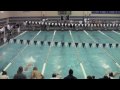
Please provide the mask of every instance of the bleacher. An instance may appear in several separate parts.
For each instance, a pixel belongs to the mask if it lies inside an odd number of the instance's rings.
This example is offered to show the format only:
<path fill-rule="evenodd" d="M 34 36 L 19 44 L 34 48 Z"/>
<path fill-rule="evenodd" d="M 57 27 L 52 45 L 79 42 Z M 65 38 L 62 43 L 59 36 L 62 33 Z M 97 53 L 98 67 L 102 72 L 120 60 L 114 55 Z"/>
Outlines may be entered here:
<path fill-rule="evenodd" d="M 28 30 L 33 30 L 33 28 L 40 29 L 45 29 L 45 27 L 43 28 L 40 27 L 42 26 L 37 23 L 42 22 L 43 19 L 47 19 L 46 22 L 49 23 L 60 23 L 62 24 L 67 23 L 67 24 L 72 22 L 74 24 L 72 29 L 74 29 L 81 30 L 85 29 L 88 30 L 92 30 L 101 29 L 106 30 L 106 26 L 107 28 L 107 30 L 114 30 L 112 29 L 119 30 L 120 28 L 120 18 L 116 16 L 71 16 L 70 15 L 69 20 L 65 21 L 67 20 L 61 20 L 61 17 L 59 16 L 49 16 L 45 17 L 42 16 L 38 17 L 12 17 L 1 19 L 0 20 L 0 25 L 1 27 L 7 23 L 7 20 L 9 20 L 9 23 L 12 24 L 19 24 L 21 26 L 21 30 L 24 30 L 25 29 L 23 25 L 23 22 L 28 21 L 34 22 L 37 24 L 30 24 L 32 25 L 26 28 Z M 88 25 L 85 25 L 84 22 L 82 26 L 82 24 L 79 25 L 79 21 L 82 21 L 83 22 L 84 20 L 85 17 L 86 19 L 89 23 L 91 25 L 86 24 Z M 61 28 L 63 31 L 62 27 L 48 27 L 47 25 L 47 29 L 51 30 L 54 29 L 60 30 Z M 64 30 L 69 29 L 71 29 L 70 27 L 64 27 L 64 26 L 63 24 Z M 115 26 L 114 25 L 112 26 L 113 23 L 117 23 L 119 25 Z M 111 27 L 110 25 L 111 23 Z M 97 25 L 94 25 L 95 24 Z"/>

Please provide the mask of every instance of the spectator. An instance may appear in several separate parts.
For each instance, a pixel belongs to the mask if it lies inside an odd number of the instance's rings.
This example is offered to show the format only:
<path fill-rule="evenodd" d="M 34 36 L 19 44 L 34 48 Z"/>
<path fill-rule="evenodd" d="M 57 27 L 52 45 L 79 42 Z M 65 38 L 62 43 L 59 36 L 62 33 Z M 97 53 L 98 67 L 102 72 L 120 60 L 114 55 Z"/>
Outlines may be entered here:
<path fill-rule="evenodd" d="M 99 78 L 102 79 L 110 79 L 106 74 L 103 78 Z"/>
<path fill-rule="evenodd" d="M 5 71 L 3 71 L 1 77 L 0 75 L 0 79 L 9 79 L 9 76 L 7 76 L 7 72 Z"/>
<path fill-rule="evenodd" d="M 93 77 L 91 76 L 87 76 L 87 79 L 93 79 Z"/>
<path fill-rule="evenodd" d="M 95 79 L 95 76 L 92 76 L 92 79 Z"/>
<path fill-rule="evenodd" d="M 14 75 L 14 79 L 27 79 L 26 75 L 23 74 L 23 67 L 21 65 L 18 69 L 17 74 Z"/>
<path fill-rule="evenodd" d="M 110 72 L 108 75 L 109 78 L 111 79 L 115 79 L 116 76 L 120 74 L 120 73 L 116 73 Z"/>
<path fill-rule="evenodd" d="M 34 67 L 32 72 L 31 79 L 43 79 L 44 78 L 42 74 L 38 71 L 37 67 Z"/>
<path fill-rule="evenodd" d="M 53 75 L 52 73 L 52 78 L 50 79 L 61 79 L 61 76 L 60 78 L 59 74 L 54 73 Z"/>
<path fill-rule="evenodd" d="M 120 73 L 116 72 L 111 72 L 105 75 L 106 76 L 110 79 L 115 79 L 116 76 L 120 74 Z"/>
<path fill-rule="evenodd" d="M 73 70 L 71 68 L 69 71 L 69 75 L 64 78 L 65 79 L 78 79 L 74 76 L 73 75 Z"/>

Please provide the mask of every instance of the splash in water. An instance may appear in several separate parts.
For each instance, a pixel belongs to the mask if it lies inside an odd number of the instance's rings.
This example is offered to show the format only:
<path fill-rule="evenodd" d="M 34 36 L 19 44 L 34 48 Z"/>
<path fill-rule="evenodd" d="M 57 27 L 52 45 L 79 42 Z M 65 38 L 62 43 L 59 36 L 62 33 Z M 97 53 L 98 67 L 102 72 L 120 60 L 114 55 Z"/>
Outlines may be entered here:
<path fill-rule="evenodd" d="M 28 71 L 30 68 L 34 66 L 33 63 L 28 63 L 24 69 L 24 71 Z"/>
<path fill-rule="evenodd" d="M 37 61 L 31 56 L 31 57 L 25 60 L 26 66 L 24 67 L 24 71 L 28 71 L 34 67 L 34 63 Z"/>

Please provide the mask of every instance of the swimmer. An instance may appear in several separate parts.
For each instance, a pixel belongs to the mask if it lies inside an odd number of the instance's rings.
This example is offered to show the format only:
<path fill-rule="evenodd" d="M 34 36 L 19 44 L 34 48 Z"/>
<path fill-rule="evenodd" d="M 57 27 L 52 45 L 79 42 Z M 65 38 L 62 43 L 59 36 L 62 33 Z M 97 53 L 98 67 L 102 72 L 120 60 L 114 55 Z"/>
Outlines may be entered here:
<path fill-rule="evenodd" d="M 118 72 L 110 72 L 107 74 L 105 75 L 107 76 L 111 79 L 115 79 L 116 76 L 120 75 L 120 73 Z"/>
<path fill-rule="evenodd" d="M 32 56 L 31 57 L 26 59 L 25 62 L 26 64 L 24 68 L 24 71 L 28 71 L 28 69 L 30 69 L 34 66 L 35 62 L 36 62 Z"/>
<path fill-rule="evenodd" d="M 24 69 L 24 71 L 28 71 L 29 68 L 33 66 L 33 63 L 28 63 Z"/>

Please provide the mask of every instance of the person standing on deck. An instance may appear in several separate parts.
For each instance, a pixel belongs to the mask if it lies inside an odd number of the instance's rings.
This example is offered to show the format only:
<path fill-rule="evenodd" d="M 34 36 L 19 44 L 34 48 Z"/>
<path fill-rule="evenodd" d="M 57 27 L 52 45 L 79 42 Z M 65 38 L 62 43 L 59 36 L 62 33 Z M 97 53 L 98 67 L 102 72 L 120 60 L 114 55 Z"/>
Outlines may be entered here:
<path fill-rule="evenodd" d="M 111 72 L 106 75 L 111 79 L 115 79 L 116 76 L 120 75 L 120 73 L 116 72 Z"/>
<path fill-rule="evenodd" d="M 42 74 L 38 71 L 37 67 L 34 67 L 31 75 L 31 79 L 43 79 L 44 78 Z"/>
<path fill-rule="evenodd" d="M 78 79 L 74 76 L 73 75 L 73 70 L 71 68 L 69 71 L 69 75 L 64 78 L 65 79 Z"/>
<path fill-rule="evenodd" d="M 27 79 L 26 75 L 23 74 L 23 67 L 21 65 L 18 69 L 17 74 L 15 74 L 13 79 Z"/>
<path fill-rule="evenodd" d="M 8 76 L 6 71 L 3 71 L 1 77 L 0 75 L 0 79 L 9 79 L 9 76 Z"/>

